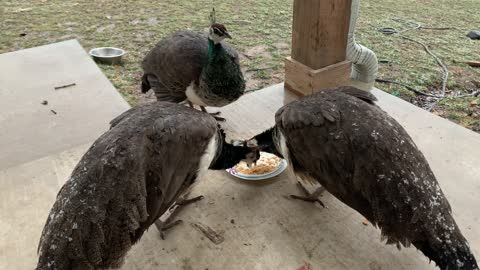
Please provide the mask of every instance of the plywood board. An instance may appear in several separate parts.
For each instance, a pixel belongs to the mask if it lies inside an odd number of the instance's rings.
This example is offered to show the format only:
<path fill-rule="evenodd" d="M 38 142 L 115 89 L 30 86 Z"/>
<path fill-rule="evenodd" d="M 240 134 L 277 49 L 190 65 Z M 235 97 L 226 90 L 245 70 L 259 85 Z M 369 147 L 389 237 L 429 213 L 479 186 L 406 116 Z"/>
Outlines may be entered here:
<path fill-rule="evenodd" d="M 299 95 L 308 95 L 326 89 L 340 86 L 347 85 L 350 80 L 351 69 L 352 67 L 351 62 L 347 61 L 336 63 L 320 69 L 315 70 L 289 57 L 285 61 L 285 87 L 289 90 Z"/>

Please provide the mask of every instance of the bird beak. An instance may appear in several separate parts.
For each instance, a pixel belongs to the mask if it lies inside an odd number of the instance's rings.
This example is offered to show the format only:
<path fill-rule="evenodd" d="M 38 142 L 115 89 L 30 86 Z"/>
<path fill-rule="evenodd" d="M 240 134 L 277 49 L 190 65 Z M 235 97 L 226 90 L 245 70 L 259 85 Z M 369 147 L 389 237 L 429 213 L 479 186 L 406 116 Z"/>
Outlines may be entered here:
<path fill-rule="evenodd" d="M 259 149 L 258 143 L 256 139 L 253 138 L 246 141 L 246 146 L 250 148 Z"/>
<path fill-rule="evenodd" d="M 223 33 L 226 38 L 232 39 L 231 35 L 226 31 Z"/>

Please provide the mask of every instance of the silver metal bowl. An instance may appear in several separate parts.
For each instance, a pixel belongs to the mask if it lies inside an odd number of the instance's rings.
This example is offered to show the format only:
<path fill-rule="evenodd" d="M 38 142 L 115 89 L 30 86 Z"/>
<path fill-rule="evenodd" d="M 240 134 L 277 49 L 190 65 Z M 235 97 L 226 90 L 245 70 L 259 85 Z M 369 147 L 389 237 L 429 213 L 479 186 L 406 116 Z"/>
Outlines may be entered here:
<path fill-rule="evenodd" d="M 100 48 L 95 48 L 89 51 L 89 53 L 93 58 L 96 61 L 104 64 L 115 65 L 121 64 L 121 59 L 125 52 L 123 49 L 112 47 L 102 47 Z"/>

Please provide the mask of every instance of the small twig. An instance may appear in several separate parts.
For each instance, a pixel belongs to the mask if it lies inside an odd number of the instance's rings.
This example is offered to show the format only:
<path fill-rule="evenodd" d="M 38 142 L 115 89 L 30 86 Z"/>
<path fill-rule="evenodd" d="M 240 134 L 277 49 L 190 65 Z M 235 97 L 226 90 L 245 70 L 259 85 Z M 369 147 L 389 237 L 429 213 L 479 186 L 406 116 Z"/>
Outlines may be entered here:
<path fill-rule="evenodd" d="M 53 88 L 56 90 L 57 90 L 70 87 L 77 85 L 75 83 L 71 83 L 73 84 L 64 85 L 56 87 Z"/>
<path fill-rule="evenodd" d="M 305 197 L 294 195 L 290 195 L 290 198 L 307 202 L 313 203 L 318 202 L 321 206 L 325 208 L 325 205 L 320 199 L 312 197 Z"/>
<path fill-rule="evenodd" d="M 320 195 L 326 191 L 326 189 L 322 186 L 317 187 L 312 194 L 300 181 L 297 181 L 297 187 L 307 196 L 305 196 L 290 195 L 291 200 L 292 199 L 300 200 L 313 203 L 318 202 L 322 207 L 326 208 L 326 207 L 322 201 L 318 198 Z"/>
<path fill-rule="evenodd" d="M 246 20 L 234 20 L 229 23 L 231 24 L 239 24 L 241 25 L 250 24 L 253 22 Z"/>
<path fill-rule="evenodd" d="M 189 199 L 184 199 L 177 202 L 176 204 L 180 206 L 185 206 L 187 205 L 201 200 L 205 198 L 204 197 L 202 194 L 201 196 L 199 196 Z"/>
<path fill-rule="evenodd" d="M 251 60 L 253 59 L 253 57 L 245 53 L 242 53 L 243 56 L 248 59 Z"/>
<path fill-rule="evenodd" d="M 421 29 L 434 30 L 458 30 L 458 28 L 454 27 L 423 27 L 422 25 Z"/>
<path fill-rule="evenodd" d="M 52 113 L 56 115 L 58 113 L 56 111 L 52 109 L 53 110 L 50 110 Z"/>
<path fill-rule="evenodd" d="M 455 63 L 459 63 L 466 64 L 472 67 L 480 67 L 480 61 L 462 61 L 454 60 Z"/>
<path fill-rule="evenodd" d="M 191 223 L 192 226 L 201 232 L 211 241 L 215 244 L 217 244 L 217 245 L 223 242 L 224 242 L 224 237 L 220 234 L 218 233 L 208 226 L 200 223 Z"/>
<path fill-rule="evenodd" d="M 167 229 L 171 229 L 171 228 L 183 223 L 183 220 L 177 220 L 175 221 L 170 223 L 164 226 L 163 226 L 161 230 L 164 231 L 169 230 Z"/>
<path fill-rule="evenodd" d="M 275 68 L 274 66 L 269 66 L 271 67 L 258 68 L 248 69 L 244 72 L 252 72 L 266 70 Z"/>

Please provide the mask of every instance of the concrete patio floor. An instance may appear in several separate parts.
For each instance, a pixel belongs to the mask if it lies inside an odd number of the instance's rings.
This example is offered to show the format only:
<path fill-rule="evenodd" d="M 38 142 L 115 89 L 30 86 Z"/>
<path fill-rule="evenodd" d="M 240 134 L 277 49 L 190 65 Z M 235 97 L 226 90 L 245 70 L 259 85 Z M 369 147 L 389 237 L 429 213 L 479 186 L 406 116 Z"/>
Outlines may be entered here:
<path fill-rule="evenodd" d="M 0 126 L 2 130 L 0 134 L 0 169 L 19 164 L 51 154 L 57 153 L 70 148 L 78 144 L 87 143 L 93 141 L 108 128 L 108 121 L 129 107 L 98 67 L 92 60 L 76 40 L 68 41 L 0 55 Z M 71 84 L 76 85 L 56 90 L 54 88 Z M 42 105 L 42 101 L 48 101 L 47 105 Z"/>
<path fill-rule="evenodd" d="M 179 215 L 185 222 L 168 233 L 165 241 L 161 240 L 156 229 L 152 227 L 128 255 L 124 269 L 297 269 L 305 263 L 311 264 L 311 269 L 363 269 L 367 270 L 390 269 L 436 269 L 421 253 L 412 248 L 398 250 L 394 247 L 381 244 L 379 231 L 371 226 L 362 224 L 364 218 L 326 193 L 321 200 L 329 207 L 325 209 L 306 203 L 286 199 L 285 195 L 298 192 L 292 177 L 286 173 L 264 182 L 249 182 L 236 179 L 224 172 L 211 171 L 195 188 L 192 195 L 204 195 L 205 199 L 183 210 Z M 94 139 L 107 129 L 110 120 L 128 107 L 77 43 L 71 41 L 14 53 L 0 56 L 0 164 L 0 226 L 0 269 L 32 269 L 37 261 L 36 248 L 46 217 L 58 191 L 78 161 Z M 380 105 L 404 126 L 427 158 L 452 206 L 457 221 L 477 258 L 480 258 L 480 197 L 480 135 L 431 114 L 379 90 L 374 90 Z M 220 110 L 228 122 L 224 125 L 230 137 L 247 138 L 271 126 L 275 112 L 285 101 L 295 98 L 284 91 L 281 84 L 242 97 L 239 101 Z M 37 86 L 32 82 L 28 88 L 22 85 L 38 70 L 13 69 L 8 67 L 18 63 L 45 64 L 45 74 L 60 74 L 63 69 L 66 74 L 81 74 L 73 79 L 79 87 L 90 83 L 93 87 L 82 87 L 83 99 L 74 98 L 74 89 L 64 89 L 61 96 L 53 103 L 66 109 L 72 115 L 51 119 L 58 115 L 41 114 L 43 107 L 27 110 L 28 106 L 37 106 L 45 97 L 44 88 L 69 83 L 73 78 L 60 76 L 45 76 Z M 191 225 L 197 221 L 209 226 L 224 237 L 224 242 L 215 245 Z M 36 122 L 54 126 L 40 131 Z M 35 50 L 39 50 L 50 57 L 35 57 Z M 69 61 L 84 63 L 82 67 L 70 65 Z M 30 120 L 13 121 L 18 118 Z"/>

